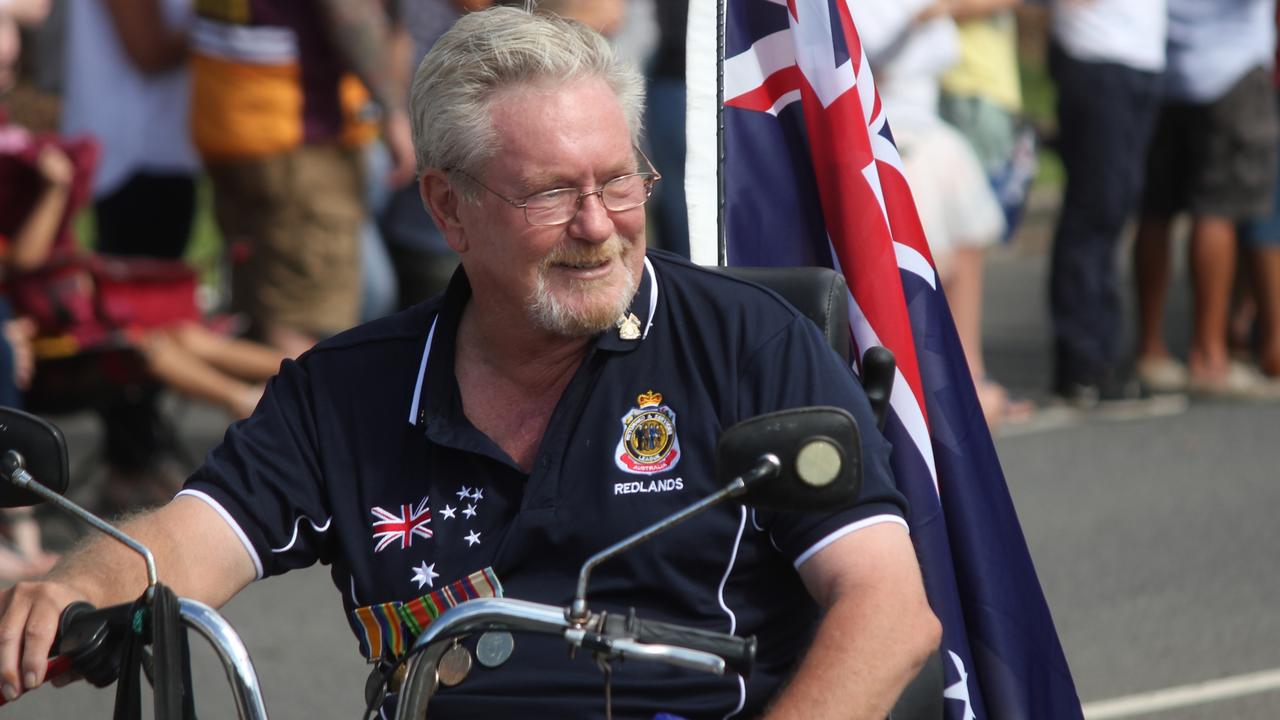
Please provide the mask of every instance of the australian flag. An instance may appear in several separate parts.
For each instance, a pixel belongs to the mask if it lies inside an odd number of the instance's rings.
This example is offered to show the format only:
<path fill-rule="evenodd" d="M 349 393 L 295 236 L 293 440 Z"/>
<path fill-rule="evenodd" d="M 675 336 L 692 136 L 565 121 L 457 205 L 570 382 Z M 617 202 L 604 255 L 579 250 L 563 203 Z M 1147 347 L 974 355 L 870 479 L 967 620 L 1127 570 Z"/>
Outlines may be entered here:
<path fill-rule="evenodd" d="M 899 485 L 910 502 L 910 524 L 930 600 L 943 625 L 947 720 L 978 718 L 1051 720 L 1082 717 L 1080 703 L 1013 507 L 884 112 L 848 6 L 857 0 L 728 0 L 724 64 L 724 160 L 726 256 L 730 265 L 824 265 L 842 271 L 849 284 L 851 335 L 859 356 L 869 347 L 883 344 L 894 353 L 898 365 L 886 434 L 894 446 L 893 465 Z"/>

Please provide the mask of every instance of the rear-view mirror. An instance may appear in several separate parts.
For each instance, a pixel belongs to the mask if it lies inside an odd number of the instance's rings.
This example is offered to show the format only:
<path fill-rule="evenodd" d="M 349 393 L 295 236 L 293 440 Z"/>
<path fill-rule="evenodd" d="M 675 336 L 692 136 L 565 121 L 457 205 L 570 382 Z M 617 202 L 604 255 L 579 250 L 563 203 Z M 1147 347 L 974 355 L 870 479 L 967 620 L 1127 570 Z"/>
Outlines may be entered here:
<path fill-rule="evenodd" d="M 719 480 L 723 485 L 750 473 L 768 453 L 776 456 L 779 466 L 777 473 L 748 484 L 745 494 L 737 497 L 743 502 L 757 508 L 806 512 L 835 510 L 852 504 L 858 495 L 861 483 L 861 452 L 858 426 L 850 414 L 841 408 L 816 406 L 779 411 L 745 420 L 724 431 L 717 445 L 717 471 Z"/>
<path fill-rule="evenodd" d="M 0 407 L 0 459 L 12 450 L 21 455 L 25 469 L 40 483 L 59 494 L 65 494 L 69 485 L 70 475 L 65 439 L 61 431 L 53 424 L 41 418 L 11 407 Z M 0 507 L 20 507 L 38 504 L 43 501 L 38 495 L 13 485 L 6 477 L 0 484 Z"/>

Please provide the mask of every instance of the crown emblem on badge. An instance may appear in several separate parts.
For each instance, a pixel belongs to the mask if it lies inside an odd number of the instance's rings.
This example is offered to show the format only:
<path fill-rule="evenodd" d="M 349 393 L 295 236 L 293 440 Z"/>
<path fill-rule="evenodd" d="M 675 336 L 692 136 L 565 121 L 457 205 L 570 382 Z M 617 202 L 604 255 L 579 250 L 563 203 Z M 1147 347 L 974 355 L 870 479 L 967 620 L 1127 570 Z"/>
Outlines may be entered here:
<path fill-rule="evenodd" d="M 650 390 L 636 397 L 638 406 L 642 408 L 649 407 L 656 407 L 660 405 L 663 398 L 662 394 Z"/>

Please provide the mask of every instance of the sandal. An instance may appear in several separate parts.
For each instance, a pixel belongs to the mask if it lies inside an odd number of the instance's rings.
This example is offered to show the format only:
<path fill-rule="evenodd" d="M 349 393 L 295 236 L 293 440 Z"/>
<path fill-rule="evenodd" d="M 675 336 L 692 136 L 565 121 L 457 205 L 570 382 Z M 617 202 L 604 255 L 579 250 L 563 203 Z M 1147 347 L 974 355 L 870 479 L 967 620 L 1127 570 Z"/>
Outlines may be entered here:
<path fill-rule="evenodd" d="M 1026 423 L 1036 415 L 1036 405 L 1028 400 L 1011 398 L 1006 388 L 997 382 L 984 377 L 976 383 L 975 390 L 989 428 L 993 433 L 1002 426 Z"/>

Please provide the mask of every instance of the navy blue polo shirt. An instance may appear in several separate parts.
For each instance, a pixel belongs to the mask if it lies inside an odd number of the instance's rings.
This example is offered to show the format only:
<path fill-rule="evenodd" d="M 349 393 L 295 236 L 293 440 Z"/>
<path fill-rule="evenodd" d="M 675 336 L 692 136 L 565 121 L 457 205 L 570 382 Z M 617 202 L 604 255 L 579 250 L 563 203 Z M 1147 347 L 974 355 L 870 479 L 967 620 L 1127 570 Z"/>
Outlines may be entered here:
<path fill-rule="evenodd" d="M 465 418 L 454 371 L 456 329 L 471 290 L 461 269 L 442 297 L 330 339 L 280 370 L 251 419 L 235 424 L 182 491 L 211 503 L 239 535 L 262 577 L 327 562 L 349 615 L 356 607 L 419 597 L 485 567 L 493 567 L 507 596 L 563 606 L 570 601 L 581 562 L 597 551 L 718 489 L 713 469 L 715 440 L 722 430 L 743 419 L 774 410 L 817 403 L 850 409 L 861 426 L 865 475 L 860 502 L 849 510 L 817 515 L 771 513 L 728 502 L 600 566 L 592 575 L 588 598 L 592 610 L 638 610 L 640 617 L 759 637 L 759 661 L 751 677 L 717 677 L 645 662 L 623 662 L 613 672 L 615 716 L 648 718 L 660 710 L 691 718 L 757 715 L 807 645 L 819 613 L 794 569 L 826 544 L 871 523 L 901 522 L 905 504 L 890 480 L 887 443 L 876 430 L 869 405 L 851 372 L 810 321 L 766 289 L 651 251 L 632 308 L 635 332 L 608 331 L 597 339 L 553 410 L 531 472 L 525 472 Z M 570 660 L 560 638 L 516 637 L 512 659 L 494 670 L 476 665 L 463 684 L 442 690 L 431 705 L 432 718 L 593 717 L 603 715 L 602 676 L 586 654 Z"/>

